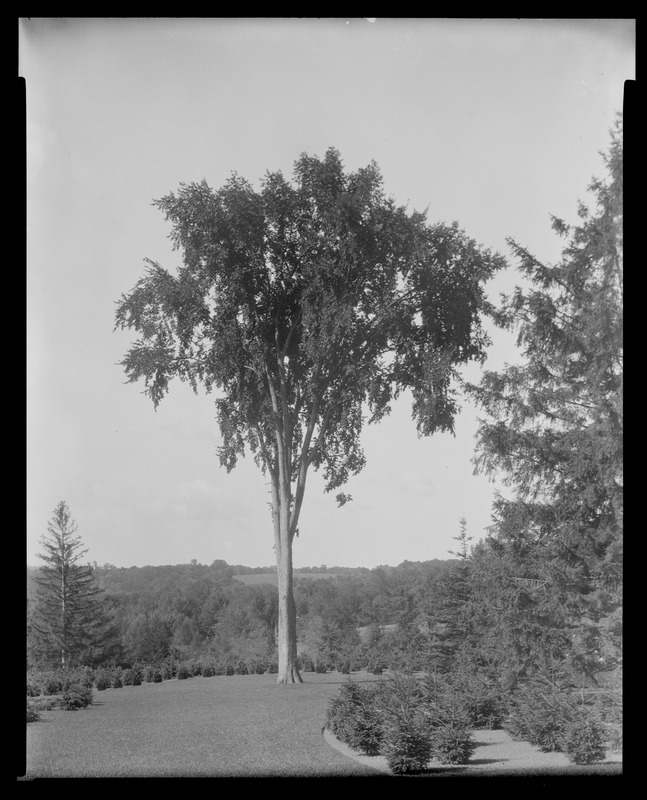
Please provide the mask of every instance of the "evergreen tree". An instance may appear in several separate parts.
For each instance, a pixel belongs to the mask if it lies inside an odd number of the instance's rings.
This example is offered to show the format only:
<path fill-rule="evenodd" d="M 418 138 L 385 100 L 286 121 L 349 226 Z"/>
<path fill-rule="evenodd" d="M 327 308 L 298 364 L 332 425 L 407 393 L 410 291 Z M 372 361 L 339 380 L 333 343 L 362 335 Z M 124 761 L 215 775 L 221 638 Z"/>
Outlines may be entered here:
<path fill-rule="evenodd" d="M 623 370 L 622 313 L 623 150 L 622 119 L 618 118 L 605 159 L 608 180 L 594 180 L 589 188 L 597 203 L 594 211 L 579 203 L 580 224 L 573 228 L 553 218 L 553 229 L 567 241 L 558 264 L 546 267 L 514 241 L 509 241 L 530 289 L 517 288 L 513 296 L 504 298 L 499 323 L 517 331 L 524 362 L 498 373 L 486 372 L 479 386 L 472 386 L 473 395 L 487 413 L 479 428 L 477 467 L 502 473 L 513 491 L 510 498 L 499 497 L 494 505 L 496 536 L 519 571 L 515 577 L 519 591 L 525 592 L 529 618 L 541 619 L 555 656 L 569 663 L 571 674 L 590 681 L 600 673 L 614 670 L 621 663 Z"/>
<path fill-rule="evenodd" d="M 432 585 L 430 595 L 426 601 L 430 631 L 429 652 L 432 670 L 446 671 L 454 665 L 460 654 L 465 656 L 468 648 L 471 629 L 471 599 L 472 595 L 471 582 L 471 568 L 469 544 L 471 537 L 467 533 L 467 524 L 465 518 L 459 520 L 460 532 L 454 539 L 458 544 L 458 550 L 448 552 L 457 559 L 445 573 Z"/>
<path fill-rule="evenodd" d="M 79 560 L 85 552 L 81 538 L 76 535 L 77 527 L 65 502 L 60 501 L 48 525 L 48 533 L 40 539 L 44 552 L 38 555 L 44 563 L 35 579 L 37 587 L 34 605 L 30 618 L 28 633 L 28 652 L 31 658 L 41 663 L 58 664 L 64 667 L 87 660 L 91 661 L 109 644 L 112 632 L 103 594 L 96 583 L 92 567 L 80 564 Z"/>

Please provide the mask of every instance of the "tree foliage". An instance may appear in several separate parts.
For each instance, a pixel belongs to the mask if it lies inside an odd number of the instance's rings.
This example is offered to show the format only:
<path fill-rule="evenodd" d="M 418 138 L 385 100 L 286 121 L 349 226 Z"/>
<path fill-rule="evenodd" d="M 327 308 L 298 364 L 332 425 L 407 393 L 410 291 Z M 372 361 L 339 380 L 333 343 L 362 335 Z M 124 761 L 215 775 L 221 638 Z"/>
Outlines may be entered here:
<path fill-rule="evenodd" d="M 496 373 L 486 371 L 479 386 L 472 386 L 473 395 L 487 413 L 479 428 L 477 468 L 502 474 L 512 490 L 512 497 L 499 496 L 494 508 L 497 546 L 517 572 L 516 603 L 525 602 L 563 657 L 569 659 L 573 671 L 594 680 L 597 673 L 617 668 L 621 658 L 623 375 L 622 293 L 623 227 L 623 169 L 622 120 L 618 118 L 605 159 L 607 180 L 594 179 L 589 188 L 596 203 L 593 209 L 579 203 L 579 224 L 572 227 L 555 218 L 552 227 L 566 242 L 559 263 L 545 266 L 514 240 L 510 244 L 529 288 L 517 288 L 512 297 L 504 297 L 498 322 L 517 331 L 523 362 Z"/>
<path fill-rule="evenodd" d="M 295 165 L 295 186 L 278 173 L 267 173 L 259 192 L 236 174 L 216 193 L 205 182 L 187 185 L 155 202 L 172 224 L 171 240 L 184 253 L 184 263 L 175 276 L 150 261 L 145 275 L 118 304 L 116 325 L 137 330 L 141 336 L 122 362 L 130 381 L 144 379 L 146 392 L 157 406 L 173 377 L 222 392 L 216 402 L 223 443 L 220 462 L 230 470 L 248 445 L 263 468 L 275 474 L 283 466 L 300 489 L 299 474 L 306 464 L 324 468 L 328 490 L 337 489 L 364 464 L 358 438 L 367 404 L 373 421 L 388 413 L 389 403 L 406 387 L 414 392 L 414 415 L 421 433 L 451 430 L 457 403 L 449 387 L 457 365 L 484 356 L 485 335 L 479 314 L 487 307 L 481 285 L 502 262 L 480 249 L 455 226 L 427 225 L 423 213 L 409 213 L 384 196 L 376 164 L 345 176 L 339 154 L 331 149 L 322 160 L 303 155 Z"/>
<path fill-rule="evenodd" d="M 279 172 L 267 173 L 258 192 L 236 173 L 216 192 L 204 182 L 188 184 L 155 202 L 172 226 L 170 238 L 184 259 L 175 276 L 150 260 L 143 278 L 117 303 L 116 326 L 136 330 L 140 337 L 121 361 L 130 382 L 144 380 L 144 389 L 157 407 L 174 377 L 218 394 L 215 401 L 221 437 L 220 464 L 230 471 L 248 449 L 270 480 L 279 587 L 279 660 L 294 662 L 296 637 L 291 575 L 292 553 L 309 468 L 322 470 L 326 491 L 339 490 L 366 462 L 359 438 L 365 420 L 376 422 L 389 413 L 391 403 L 406 389 L 413 395 L 413 416 L 420 435 L 452 430 L 457 404 L 454 382 L 460 365 L 483 358 L 487 341 L 481 316 L 491 311 L 482 286 L 503 261 L 479 247 L 455 225 L 428 224 L 423 213 L 407 211 L 385 195 L 376 163 L 346 174 L 338 151 L 329 148 L 323 160 L 303 154 L 295 164 L 292 183 Z M 350 497 L 339 491 L 336 498 L 341 505 Z"/>

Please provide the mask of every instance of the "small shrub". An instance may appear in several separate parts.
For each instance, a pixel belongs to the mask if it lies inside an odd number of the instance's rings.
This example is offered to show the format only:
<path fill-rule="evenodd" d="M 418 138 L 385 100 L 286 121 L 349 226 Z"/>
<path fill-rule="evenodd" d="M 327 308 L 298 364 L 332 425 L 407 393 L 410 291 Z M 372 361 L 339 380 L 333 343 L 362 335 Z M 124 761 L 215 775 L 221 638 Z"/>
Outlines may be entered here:
<path fill-rule="evenodd" d="M 432 746 L 430 738 L 426 731 L 418 724 L 409 720 L 399 719 L 392 720 L 385 726 L 380 751 L 386 758 L 388 766 L 394 774 L 398 775 L 419 773 L 425 769 L 432 755 Z"/>
<path fill-rule="evenodd" d="M 467 764 L 476 746 L 471 733 L 467 728 L 449 725 L 444 725 L 434 730 L 432 743 L 434 755 L 441 763 L 454 765 Z"/>
<path fill-rule="evenodd" d="M 232 664 L 228 663 L 225 668 L 225 675 L 227 676 L 231 676 L 235 674 L 234 666 Z"/>
<path fill-rule="evenodd" d="M 192 677 L 191 671 L 186 663 L 181 663 L 178 667 L 177 674 L 176 676 L 178 680 L 184 680 Z"/>
<path fill-rule="evenodd" d="M 26 712 L 26 723 L 34 722 L 40 720 L 41 716 L 39 711 L 35 704 L 28 702 Z"/>
<path fill-rule="evenodd" d="M 537 685 L 531 685 L 518 691 L 512 705 L 510 714 L 504 725 L 512 737 L 518 740 L 525 740 L 546 752 L 561 752 L 564 748 L 566 729 L 573 720 L 577 718 L 578 708 L 578 699 L 569 691 L 552 690 L 537 682 Z"/>
<path fill-rule="evenodd" d="M 563 750 L 565 730 L 567 722 L 561 709 L 547 709 L 542 714 L 538 714 L 529 721 L 529 730 L 528 741 L 544 752 L 560 752 Z"/>
<path fill-rule="evenodd" d="M 60 694 L 63 690 L 63 681 L 62 676 L 52 672 L 43 674 L 42 685 L 42 693 L 46 695 Z"/>
<path fill-rule="evenodd" d="M 268 673 L 273 674 L 278 674 L 278 662 L 276 661 L 270 661 L 268 665 L 268 670 L 267 668 Z"/>
<path fill-rule="evenodd" d="M 163 682 L 164 678 L 162 670 L 158 668 L 157 668 L 153 670 L 152 678 L 152 682 L 156 683 Z"/>
<path fill-rule="evenodd" d="M 469 697 L 464 700 L 464 707 L 467 718 L 468 716 L 470 728 L 478 729 L 488 729 L 490 730 L 501 727 L 506 717 L 506 709 L 505 704 L 501 697 L 495 694 L 488 694 L 475 697 Z"/>
<path fill-rule="evenodd" d="M 315 672 L 315 665 L 313 660 L 308 654 L 304 654 L 299 657 L 298 661 L 299 663 L 299 669 L 306 672 Z"/>
<path fill-rule="evenodd" d="M 322 661 L 317 661 L 315 664 L 315 672 L 319 674 L 325 674 L 327 671 L 327 665 Z"/>
<path fill-rule="evenodd" d="M 603 724 L 588 715 L 570 723 L 566 729 L 564 737 L 564 749 L 570 761 L 575 764 L 582 765 L 590 764 L 604 760 L 606 756 L 606 736 L 607 732 Z"/>
<path fill-rule="evenodd" d="M 211 663 L 206 663 L 202 669 L 202 675 L 205 677 L 212 677 L 216 675 L 215 666 Z"/>
<path fill-rule="evenodd" d="M 366 755 L 378 755 L 382 736 L 382 729 L 380 717 L 375 701 L 375 693 L 350 680 L 342 685 L 339 696 L 331 700 L 327 709 L 326 718 L 326 727 L 339 739 L 352 748 Z"/>
<path fill-rule="evenodd" d="M 112 685 L 111 677 L 108 671 L 104 670 L 100 670 L 96 675 L 95 680 L 95 685 L 98 691 L 102 691 L 108 688 Z"/>
<path fill-rule="evenodd" d="M 123 686 L 128 686 L 132 685 L 133 679 L 133 669 L 128 668 L 123 671 L 122 676 L 122 680 Z"/>
<path fill-rule="evenodd" d="M 41 692 L 41 686 L 29 679 L 27 681 L 27 697 L 36 697 L 40 696 Z"/>
<path fill-rule="evenodd" d="M 114 678 L 113 680 L 112 687 L 116 689 L 121 688 L 122 688 L 124 684 L 123 681 L 121 673 L 117 673 Z"/>
<path fill-rule="evenodd" d="M 92 689 L 80 684 L 73 684 L 63 692 L 60 703 L 60 707 L 65 710 L 75 710 L 86 707 L 92 703 L 93 697 Z"/>
<path fill-rule="evenodd" d="M 234 669 L 236 675 L 248 675 L 248 670 L 247 665 L 242 661 L 238 661 Z"/>

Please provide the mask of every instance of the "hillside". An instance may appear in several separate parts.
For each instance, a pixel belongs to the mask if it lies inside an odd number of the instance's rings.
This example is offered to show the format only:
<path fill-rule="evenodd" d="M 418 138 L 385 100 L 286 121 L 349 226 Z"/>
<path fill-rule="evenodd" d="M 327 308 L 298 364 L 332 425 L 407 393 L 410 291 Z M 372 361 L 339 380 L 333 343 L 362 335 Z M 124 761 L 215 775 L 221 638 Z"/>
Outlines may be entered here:
<path fill-rule="evenodd" d="M 277 576 L 276 572 L 267 572 L 263 573 L 243 574 L 233 575 L 235 579 L 247 585 L 269 584 L 274 586 L 278 586 Z M 329 579 L 343 576 L 348 574 L 348 571 L 340 572 L 314 572 L 295 570 L 293 576 L 295 580 L 304 579 Z"/>

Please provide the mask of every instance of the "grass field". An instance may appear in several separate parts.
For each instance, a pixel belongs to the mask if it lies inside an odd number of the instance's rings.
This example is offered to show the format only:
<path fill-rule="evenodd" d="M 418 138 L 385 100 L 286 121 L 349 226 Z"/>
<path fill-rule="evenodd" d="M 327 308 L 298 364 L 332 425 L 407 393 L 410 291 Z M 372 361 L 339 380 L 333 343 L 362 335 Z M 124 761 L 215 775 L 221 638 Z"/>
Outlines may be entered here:
<path fill-rule="evenodd" d="M 371 776 L 379 773 L 357 763 L 328 747 L 321 732 L 329 699 L 336 694 L 347 677 L 337 673 L 322 674 L 305 673 L 303 684 L 290 686 L 277 684 L 275 675 L 196 677 L 184 681 L 172 680 L 96 692 L 94 705 L 79 711 L 43 711 L 41 720 L 27 725 L 26 778 L 137 777 Z"/>
<path fill-rule="evenodd" d="M 331 746 L 322 734 L 329 698 L 336 696 L 348 677 L 339 673 L 304 673 L 304 684 L 287 686 L 276 683 L 276 674 L 203 677 L 166 681 L 95 692 L 93 705 L 79 711 L 43 710 L 41 720 L 27 724 L 25 767 L 16 772 L 24 780 L 47 778 L 169 778 L 194 777 L 223 778 L 286 777 L 309 778 L 390 778 L 378 764 L 379 759 L 349 757 L 348 748 Z M 433 768 L 426 777 L 475 777 L 483 773 L 490 782 L 495 773 L 546 776 L 604 776 L 622 774 L 621 755 L 612 755 L 609 761 L 589 768 L 570 765 L 562 753 L 543 754 L 525 742 L 514 742 L 502 732 L 480 731 L 475 733 L 481 748 L 476 751 L 469 767 Z M 367 672 L 356 672 L 351 677 L 358 682 L 380 680 Z"/>

